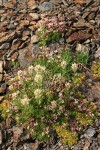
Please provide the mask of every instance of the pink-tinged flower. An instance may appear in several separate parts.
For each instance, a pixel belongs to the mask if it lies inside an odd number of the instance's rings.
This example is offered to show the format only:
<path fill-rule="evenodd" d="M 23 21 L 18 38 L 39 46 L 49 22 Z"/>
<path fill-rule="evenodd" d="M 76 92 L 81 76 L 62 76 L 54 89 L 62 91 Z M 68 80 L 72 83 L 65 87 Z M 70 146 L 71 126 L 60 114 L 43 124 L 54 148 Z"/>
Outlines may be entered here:
<path fill-rule="evenodd" d="M 54 121 L 58 120 L 57 119 L 57 115 L 54 115 Z"/>
<path fill-rule="evenodd" d="M 55 107 L 57 106 L 57 103 L 54 99 L 51 103 L 52 106 Z"/>
<path fill-rule="evenodd" d="M 71 131 L 74 132 L 75 132 L 75 127 L 71 127 Z"/>

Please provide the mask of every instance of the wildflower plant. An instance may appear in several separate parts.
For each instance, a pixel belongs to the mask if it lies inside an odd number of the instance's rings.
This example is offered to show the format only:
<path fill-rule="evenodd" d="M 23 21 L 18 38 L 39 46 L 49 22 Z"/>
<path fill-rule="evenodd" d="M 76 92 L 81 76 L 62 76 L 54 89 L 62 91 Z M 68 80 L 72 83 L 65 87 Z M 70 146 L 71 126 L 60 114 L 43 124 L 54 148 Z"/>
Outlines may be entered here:
<path fill-rule="evenodd" d="M 57 131 L 58 136 L 62 138 L 63 143 L 70 145 L 76 144 L 78 139 L 78 132 L 82 129 L 84 125 L 91 125 L 95 117 L 95 108 L 87 98 L 84 93 L 79 90 L 80 85 L 82 84 L 85 78 L 85 73 L 82 73 L 79 69 L 77 64 L 81 62 L 86 58 L 85 62 L 87 61 L 87 57 L 83 56 L 87 54 L 83 54 L 78 60 L 77 58 L 77 54 L 72 54 L 71 50 L 65 49 L 58 54 L 54 54 L 51 58 L 51 54 L 48 54 L 48 58 L 44 53 L 41 56 L 37 56 L 33 63 L 33 65 L 24 70 L 19 70 L 15 77 L 9 81 L 9 92 L 5 100 L 0 106 L 2 110 L 2 117 L 13 117 L 16 121 L 16 123 L 21 124 L 29 130 L 33 136 L 39 140 L 46 141 L 50 138 L 50 133 L 52 129 Z"/>
<path fill-rule="evenodd" d="M 44 17 L 39 21 L 38 26 L 39 27 L 37 31 L 37 34 L 39 38 L 39 45 L 42 46 L 47 46 L 47 45 L 51 43 L 49 42 L 55 42 L 59 41 L 59 40 L 62 36 L 62 34 L 65 30 L 66 28 L 65 23 L 60 17 L 56 17 L 48 18 Z"/>

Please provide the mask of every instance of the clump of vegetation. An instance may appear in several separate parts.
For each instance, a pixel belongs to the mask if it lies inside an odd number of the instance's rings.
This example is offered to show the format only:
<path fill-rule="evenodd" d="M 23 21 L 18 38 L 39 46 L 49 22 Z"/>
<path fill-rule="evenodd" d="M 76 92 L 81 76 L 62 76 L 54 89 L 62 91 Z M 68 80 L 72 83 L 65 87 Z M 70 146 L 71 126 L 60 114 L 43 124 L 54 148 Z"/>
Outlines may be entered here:
<path fill-rule="evenodd" d="M 91 69 L 93 72 L 94 77 L 100 78 L 100 62 L 95 62 L 95 60 L 92 64 Z"/>
<path fill-rule="evenodd" d="M 87 61 L 86 53 L 81 55 L 77 53 L 79 52 L 73 54 L 70 49 L 66 49 L 58 53 L 53 53 L 53 56 L 49 51 L 48 56 L 44 54 L 38 55 L 36 59 L 34 60 L 33 65 L 24 70 L 19 70 L 17 74 L 9 82 L 9 92 L 3 103 L 2 102 L 0 106 L 2 110 L 2 116 L 6 118 L 7 117 L 12 117 L 15 119 L 16 123 L 21 124 L 27 128 L 31 133 L 34 136 L 39 140 L 46 141 L 50 138 L 50 130 L 55 129 L 59 137 L 61 137 L 63 142 L 70 145 L 76 144 L 78 137 L 78 133 L 82 128 L 85 123 L 87 125 L 92 123 L 95 117 L 95 111 L 94 107 L 92 107 L 91 103 L 79 89 L 79 87 L 85 79 L 85 73 L 82 73 L 78 65 L 81 61 L 84 67 L 86 63 L 83 63 L 83 59 L 84 57 L 84 62 L 88 62 Z"/>
<path fill-rule="evenodd" d="M 66 129 L 63 128 L 65 127 L 59 126 L 54 126 L 54 128 L 55 128 L 57 133 L 60 138 L 62 138 L 63 143 L 66 144 L 70 145 L 71 147 L 73 144 L 77 144 L 78 138 L 78 134 L 74 132 L 73 134 L 71 131 L 70 131 Z"/>
<path fill-rule="evenodd" d="M 62 34 L 66 28 L 65 27 L 65 22 L 61 20 L 63 19 L 59 17 L 55 17 L 49 18 L 44 17 L 43 19 L 39 21 L 39 27 L 37 33 L 37 34 L 39 38 L 39 46 L 46 46 L 52 42 L 56 42 L 59 41 L 62 36 Z"/>
<path fill-rule="evenodd" d="M 19 67 L 20 65 L 18 61 L 16 59 L 15 61 L 11 61 L 10 65 L 11 63 L 11 67 Z"/>

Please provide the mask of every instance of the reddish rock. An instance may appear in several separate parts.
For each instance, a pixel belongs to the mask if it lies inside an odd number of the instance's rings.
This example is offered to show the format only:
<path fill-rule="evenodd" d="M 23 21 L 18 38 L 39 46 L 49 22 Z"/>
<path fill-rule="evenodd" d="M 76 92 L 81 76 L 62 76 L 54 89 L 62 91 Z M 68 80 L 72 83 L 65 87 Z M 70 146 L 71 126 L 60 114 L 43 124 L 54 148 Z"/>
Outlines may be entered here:
<path fill-rule="evenodd" d="M 79 4 L 82 5 L 86 3 L 86 0 L 74 0 L 75 4 Z"/>
<path fill-rule="evenodd" d="M 67 40 L 68 43 L 71 43 L 77 41 L 81 41 L 79 42 L 84 41 L 85 41 L 91 37 L 93 35 L 91 34 L 86 31 L 81 30 L 79 31 L 74 33 L 70 35 L 70 36 Z"/>
<path fill-rule="evenodd" d="M 7 27 L 0 26 L 0 33 L 3 32 L 5 32 L 7 28 Z"/>
<path fill-rule="evenodd" d="M 1 39 L 0 37 L 0 43 L 8 42 L 14 39 L 17 35 L 16 31 L 12 32 L 8 34 L 7 35 L 2 37 Z"/>
<path fill-rule="evenodd" d="M 73 24 L 73 26 L 77 28 L 82 28 L 86 27 L 86 23 L 84 21 L 80 21 Z"/>
<path fill-rule="evenodd" d="M 66 37 L 70 36 L 72 33 L 76 31 L 76 29 L 74 27 L 73 29 L 69 29 L 66 33 Z"/>
<path fill-rule="evenodd" d="M 36 8 L 37 8 L 37 6 L 35 0 L 28 0 L 27 5 L 28 5 L 28 9 L 29 8 L 32 10 Z"/>
<path fill-rule="evenodd" d="M 13 3 L 11 2 L 6 2 L 2 4 L 7 8 L 13 8 Z"/>

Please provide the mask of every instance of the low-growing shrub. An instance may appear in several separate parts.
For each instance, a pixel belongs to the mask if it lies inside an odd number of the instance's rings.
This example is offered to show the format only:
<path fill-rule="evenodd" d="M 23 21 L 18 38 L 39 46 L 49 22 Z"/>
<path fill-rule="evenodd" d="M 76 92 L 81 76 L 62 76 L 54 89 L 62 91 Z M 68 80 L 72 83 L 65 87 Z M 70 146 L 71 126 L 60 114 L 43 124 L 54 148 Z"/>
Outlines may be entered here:
<path fill-rule="evenodd" d="M 79 87 L 85 79 L 85 73 L 82 73 L 78 67 L 78 63 L 82 62 L 83 58 L 86 58 L 85 62 L 87 62 L 87 57 L 84 57 L 84 54 L 81 55 L 80 59 L 77 59 L 77 55 L 74 54 L 69 50 L 66 49 L 58 54 L 52 54 L 54 56 L 48 55 L 48 57 L 44 54 L 41 55 L 41 57 L 39 56 L 34 60 L 33 65 L 24 70 L 19 70 L 15 77 L 9 80 L 9 92 L 4 101 L 0 106 L 2 110 L 2 116 L 6 118 L 7 117 L 12 117 L 15 119 L 16 123 L 21 124 L 29 130 L 33 136 L 37 138 L 38 140 L 47 141 L 50 136 L 50 132 L 53 128 L 57 132 L 59 137 L 61 137 L 63 142 L 70 145 L 76 144 L 78 137 L 78 131 L 80 131 L 84 125 L 92 124 L 95 117 L 95 110 L 92 106 L 90 102 L 86 97 L 79 89 Z"/>
<path fill-rule="evenodd" d="M 46 46 L 52 42 L 56 42 L 59 41 L 62 36 L 62 34 L 66 29 L 65 23 L 62 19 L 61 17 L 56 17 L 48 18 L 44 17 L 39 21 L 38 26 L 39 27 L 37 31 L 37 34 L 39 38 L 39 42 L 38 45 L 41 46 Z"/>

